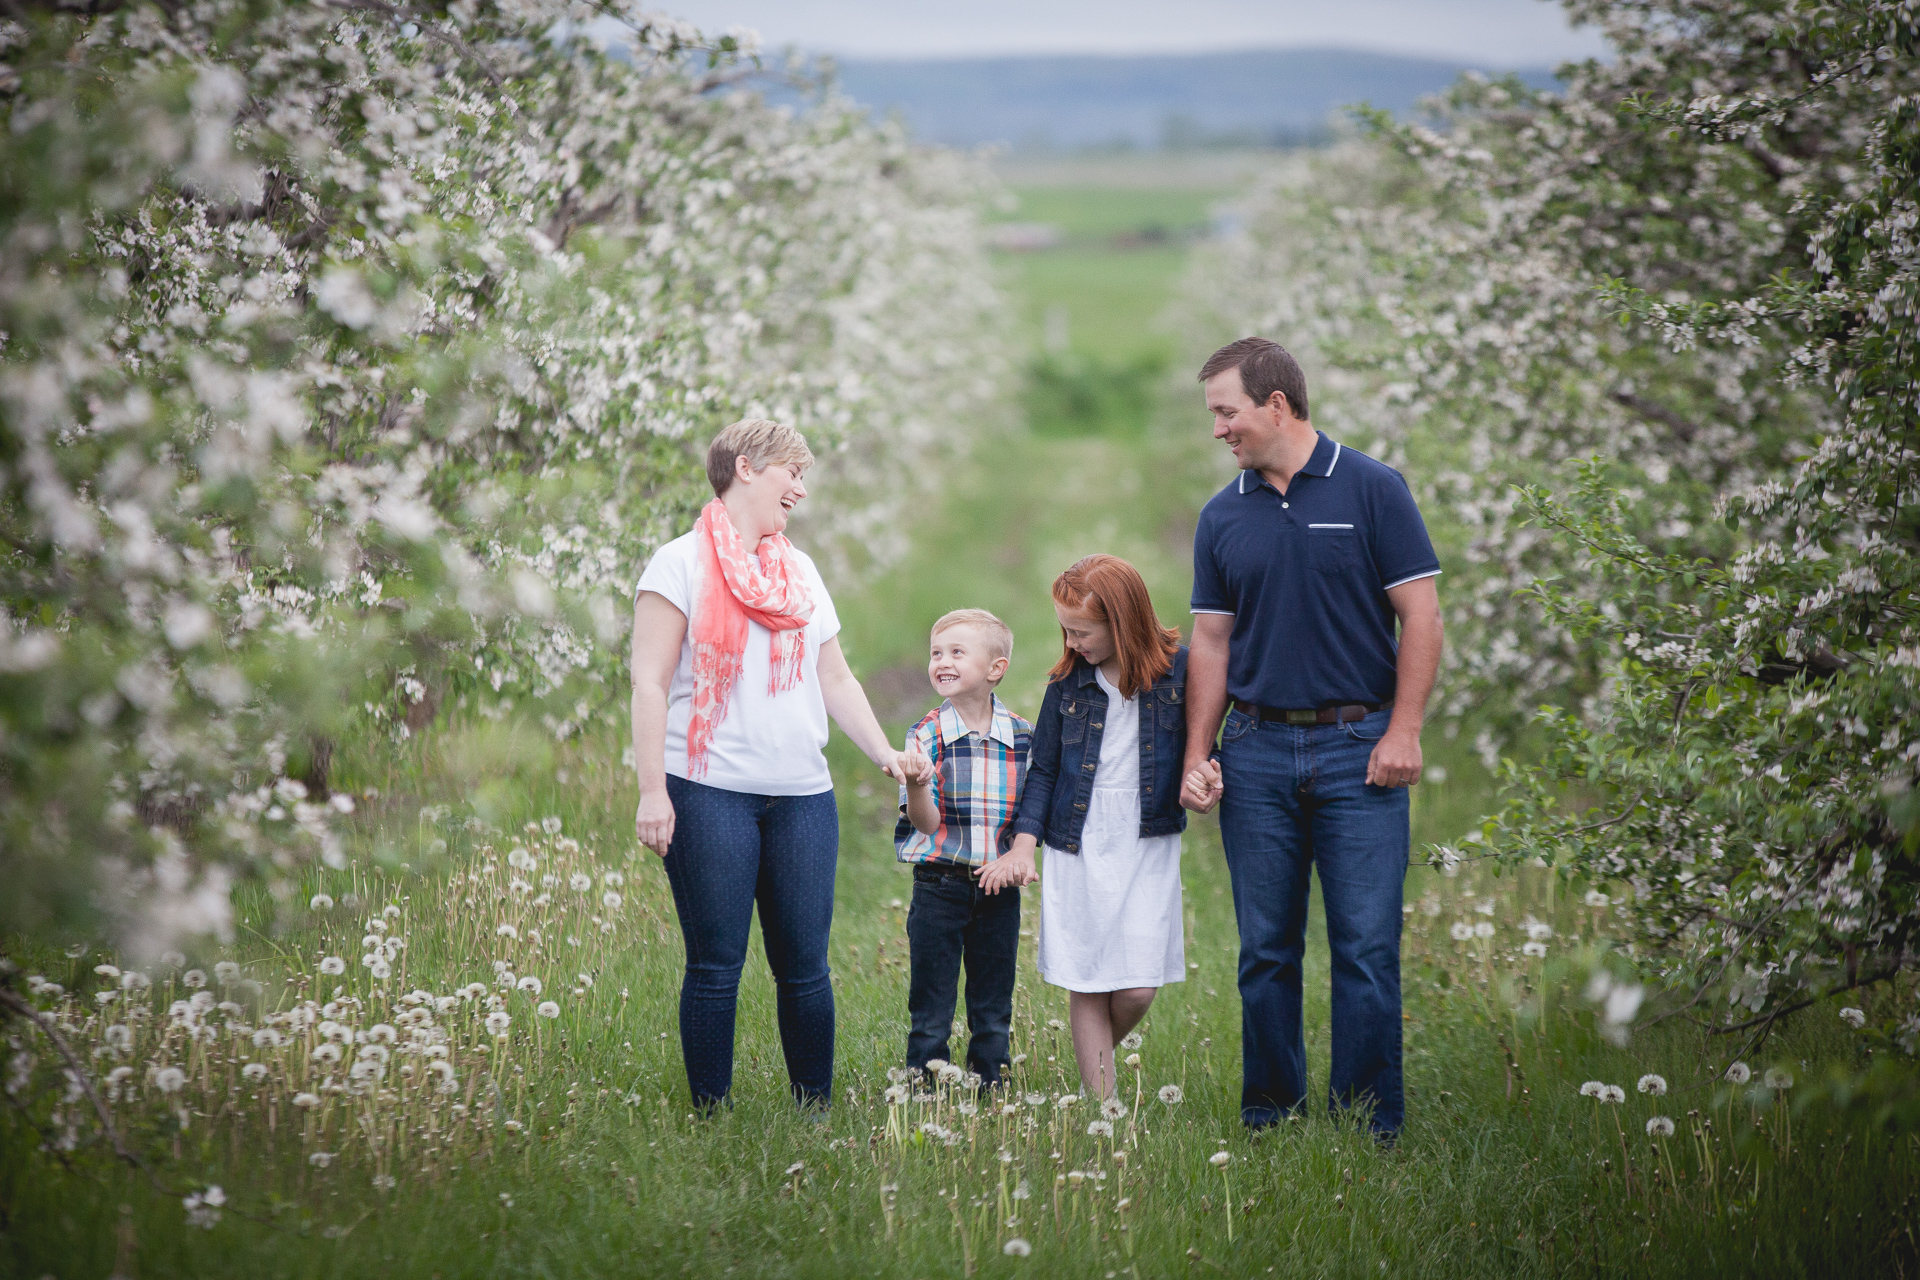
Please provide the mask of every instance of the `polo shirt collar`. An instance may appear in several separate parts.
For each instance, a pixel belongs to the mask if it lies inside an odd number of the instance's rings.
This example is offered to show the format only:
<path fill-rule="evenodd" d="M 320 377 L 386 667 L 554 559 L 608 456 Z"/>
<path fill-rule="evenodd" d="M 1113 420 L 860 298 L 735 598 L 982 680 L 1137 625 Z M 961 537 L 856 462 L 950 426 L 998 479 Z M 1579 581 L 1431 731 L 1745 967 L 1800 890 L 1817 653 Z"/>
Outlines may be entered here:
<path fill-rule="evenodd" d="M 1302 473 L 1323 478 L 1331 477 L 1342 452 L 1342 446 L 1332 440 L 1323 432 L 1318 432 L 1316 445 L 1308 461 L 1301 469 Z M 1247 469 L 1240 473 L 1237 492 L 1244 494 L 1254 491 L 1267 482 L 1257 470 Z"/>
<path fill-rule="evenodd" d="M 1010 748 L 1016 747 L 1016 735 L 1011 714 L 996 694 L 992 694 L 992 714 L 986 736 Z M 971 732 L 949 699 L 943 702 L 939 714 L 938 724 L 943 745 L 951 745 L 966 737 Z"/>

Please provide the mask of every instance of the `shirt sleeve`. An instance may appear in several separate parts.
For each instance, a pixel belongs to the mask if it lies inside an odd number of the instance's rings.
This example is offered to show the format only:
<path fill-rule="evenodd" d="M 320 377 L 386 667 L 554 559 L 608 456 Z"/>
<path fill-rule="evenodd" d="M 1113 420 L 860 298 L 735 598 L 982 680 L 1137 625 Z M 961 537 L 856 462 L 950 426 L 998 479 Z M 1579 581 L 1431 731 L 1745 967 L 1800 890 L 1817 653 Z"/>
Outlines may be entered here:
<path fill-rule="evenodd" d="M 1190 612 L 1234 614 L 1236 606 L 1220 573 L 1214 551 L 1216 530 L 1208 512 L 1204 509 L 1195 532 L 1193 547 L 1193 585 L 1190 603 Z"/>
<path fill-rule="evenodd" d="M 939 758 L 937 751 L 939 741 L 937 727 L 930 727 L 937 724 L 937 717 L 924 719 L 909 730 L 905 740 L 908 747 L 916 747 L 937 765 L 929 785 L 937 808 L 941 799 L 940 777 L 938 769 Z M 905 817 L 909 791 L 903 781 L 899 786 L 899 803 L 901 816 Z"/>
<path fill-rule="evenodd" d="M 1439 575 L 1441 567 L 1416 503 L 1403 477 L 1395 472 L 1379 486 L 1373 518 L 1373 551 L 1376 570 L 1382 591 L 1422 577 Z"/>
<path fill-rule="evenodd" d="M 692 538 L 679 538 L 659 548 L 650 559 L 636 587 L 636 595 L 645 592 L 655 592 L 679 609 L 683 615 L 690 617 L 695 594 L 693 578 L 695 570 Z"/>

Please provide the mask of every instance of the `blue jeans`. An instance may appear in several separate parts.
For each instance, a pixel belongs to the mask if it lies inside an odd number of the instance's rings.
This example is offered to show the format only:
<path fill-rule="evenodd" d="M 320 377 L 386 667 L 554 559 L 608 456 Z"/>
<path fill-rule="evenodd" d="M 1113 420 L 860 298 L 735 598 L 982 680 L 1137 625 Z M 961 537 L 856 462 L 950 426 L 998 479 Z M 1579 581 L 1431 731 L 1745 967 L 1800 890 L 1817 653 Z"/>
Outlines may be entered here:
<path fill-rule="evenodd" d="M 830 1106 L 836 1015 L 827 962 L 838 844 L 838 811 L 832 791 L 806 796 L 764 796 L 729 791 L 670 776 L 666 784 L 677 822 L 665 864 L 688 956 L 679 1013 L 682 1048 L 693 1103 L 704 1109 L 726 1101 L 731 1089 L 738 986 L 747 951 L 753 907 L 758 903 L 767 958 L 776 984 L 778 1025 L 794 1098 L 804 1106 Z"/>
<path fill-rule="evenodd" d="M 1365 780 L 1369 756 L 1391 718 L 1386 710 L 1346 724 L 1298 726 L 1262 721 L 1233 709 L 1225 722 L 1221 752 L 1224 789 L 1220 821 L 1241 940 L 1238 983 L 1243 1005 L 1243 1123 L 1261 1127 L 1305 1106 L 1306 1070 L 1302 1023 L 1302 969 L 1311 867 L 1319 865 L 1332 970 L 1330 1107 L 1369 1107 L 1371 1127 L 1378 1134 L 1393 1135 L 1403 1124 L 1402 1031 L 1399 961 L 1403 891 L 1410 845 L 1408 789 L 1369 785 Z"/>
<path fill-rule="evenodd" d="M 970 1038 L 966 1066 L 989 1084 L 1000 1084 L 1002 1066 L 1009 1061 L 1009 1037 L 1019 937 L 1020 897 L 1018 888 L 1006 888 L 993 895 L 982 892 L 969 874 L 952 874 L 925 866 L 915 866 L 913 895 L 907 923 L 910 951 L 908 1066 L 921 1069 L 930 1058 L 946 1059 L 962 961 L 966 971 L 966 1000 Z"/>

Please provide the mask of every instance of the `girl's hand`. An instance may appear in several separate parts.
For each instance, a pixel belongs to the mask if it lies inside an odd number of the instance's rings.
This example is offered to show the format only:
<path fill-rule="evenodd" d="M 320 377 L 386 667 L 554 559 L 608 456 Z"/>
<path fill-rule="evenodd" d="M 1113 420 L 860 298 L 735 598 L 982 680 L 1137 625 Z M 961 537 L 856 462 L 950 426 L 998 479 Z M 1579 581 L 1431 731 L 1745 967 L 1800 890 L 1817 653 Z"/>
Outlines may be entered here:
<path fill-rule="evenodd" d="M 676 816 L 671 801 L 664 788 L 643 793 L 636 814 L 636 835 L 642 844 L 663 858 L 668 854 L 676 824 Z"/>
<path fill-rule="evenodd" d="M 1029 844 L 1026 848 L 1018 847 L 991 863 L 980 873 L 979 888 L 988 895 L 997 894 L 1002 887 L 1021 887 L 1038 880 L 1032 849 Z"/>

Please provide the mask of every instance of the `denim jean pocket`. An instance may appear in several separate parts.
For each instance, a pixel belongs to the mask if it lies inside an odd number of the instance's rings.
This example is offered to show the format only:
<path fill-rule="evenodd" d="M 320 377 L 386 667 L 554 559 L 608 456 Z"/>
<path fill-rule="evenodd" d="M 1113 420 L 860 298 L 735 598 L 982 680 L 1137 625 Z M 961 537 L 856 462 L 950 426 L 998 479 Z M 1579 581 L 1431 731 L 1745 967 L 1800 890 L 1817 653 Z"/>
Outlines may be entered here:
<path fill-rule="evenodd" d="M 1344 722 L 1341 727 L 1348 736 L 1357 741 L 1370 744 L 1378 742 L 1383 736 L 1390 722 L 1390 712 L 1381 711 L 1369 714 L 1361 720 Z"/>
<path fill-rule="evenodd" d="M 1252 728 L 1256 722 L 1254 717 L 1236 708 L 1229 710 L 1223 727 L 1222 740 L 1226 743 L 1231 743 L 1245 736 Z"/>

